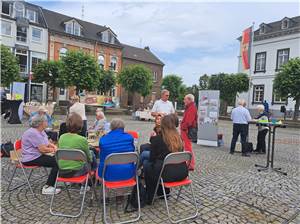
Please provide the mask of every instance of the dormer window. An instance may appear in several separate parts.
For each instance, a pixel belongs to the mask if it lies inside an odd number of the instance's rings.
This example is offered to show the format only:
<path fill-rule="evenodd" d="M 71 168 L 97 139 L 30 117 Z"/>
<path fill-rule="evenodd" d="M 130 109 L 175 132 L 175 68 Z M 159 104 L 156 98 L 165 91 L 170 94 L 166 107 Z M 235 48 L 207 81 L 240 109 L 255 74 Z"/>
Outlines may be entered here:
<path fill-rule="evenodd" d="M 260 26 L 259 34 L 260 33 L 261 34 L 265 34 L 266 28 L 264 24 Z"/>
<path fill-rule="evenodd" d="M 282 23 L 281 28 L 283 29 L 287 29 L 289 26 L 289 20 L 287 19 L 283 20 Z"/>
<path fill-rule="evenodd" d="M 107 30 L 106 30 L 102 32 L 99 34 L 100 38 L 101 41 L 104 42 L 114 44 L 115 42 L 115 36 L 109 29 Z"/>
<path fill-rule="evenodd" d="M 65 23 L 65 32 L 71 34 L 78 36 L 82 35 L 81 34 L 81 27 L 79 23 L 78 23 L 74 20 L 70 21 Z"/>
<path fill-rule="evenodd" d="M 13 6 L 15 13 L 15 17 L 18 18 L 24 18 L 25 16 L 25 8 L 23 3 L 18 1 L 16 1 Z"/>
<path fill-rule="evenodd" d="M 27 19 L 31 22 L 37 23 L 38 21 L 37 16 L 37 12 L 33 10 L 27 9 L 26 11 L 26 15 Z"/>

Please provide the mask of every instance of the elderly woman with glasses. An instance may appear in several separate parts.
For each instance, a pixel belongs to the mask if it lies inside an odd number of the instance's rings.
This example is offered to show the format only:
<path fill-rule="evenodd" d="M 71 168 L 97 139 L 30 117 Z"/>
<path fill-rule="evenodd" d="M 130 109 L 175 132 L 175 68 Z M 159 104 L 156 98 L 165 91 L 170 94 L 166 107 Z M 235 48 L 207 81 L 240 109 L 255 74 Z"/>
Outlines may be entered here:
<path fill-rule="evenodd" d="M 37 166 L 50 167 L 52 168 L 45 186 L 42 189 L 42 194 L 51 194 L 55 193 L 56 194 L 61 191 L 58 187 L 54 193 L 54 186 L 58 170 L 58 167 L 54 156 L 48 155 L 49 153 L 54 154 L 58 148 L 54 144 L 49 143 L 47 134 L 44 132 L 47 127 L 48 123 L 47 116 L 38 114 L 33 117 L 30 123 L 31 127 L 26 131 L 24 133 L 21 140 L 22 144 L 22 164 L 30 166 Z"/>

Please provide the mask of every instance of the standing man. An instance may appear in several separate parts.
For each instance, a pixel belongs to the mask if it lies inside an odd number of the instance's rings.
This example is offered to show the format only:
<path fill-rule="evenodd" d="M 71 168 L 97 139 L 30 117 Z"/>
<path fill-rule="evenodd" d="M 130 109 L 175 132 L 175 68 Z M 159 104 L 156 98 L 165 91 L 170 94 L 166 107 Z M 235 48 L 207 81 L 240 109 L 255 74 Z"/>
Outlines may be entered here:
<path fill-rule="evenodd" d="M 246 156 L 248 157 L 250 156 L 246 150 L 246 144 L 245 146 L 247 136 L 248 134 L 248 122 L 252 120 L 252 119 L 249 112 L 245 107 L 246 103 L 245 100 L 241 99 L 238 102 L 238 107 L 234 108 L 232 111 L 231 115 L 231 119 L 233 122 L 233 134 L 231 143 L 230 154 L 233 154 L 235 149 L 236 143 L 239 135 L 241 136 L 242 152 L 242 156 Z"/>
<path fill-rule="evenodd" d="M 193 154 L 191 139 L 189 139 L 189 137 L 188 132 L 190 128 L 196 128 L 197 126 L 197 110 L 196 106 L 194 102 L 194 95 L 190 94 L 189 94 L 184 97 L 185 112 L 184 110 L 184 113 L 183 118 L 180 125 L 181 135 L 181 137 L 184 143 L 184 147 L 185 151 L 191 152 L 192 156 L 191 165 L 190 163 L 189 170 L 193 171 L 195 168 L 195 163 L 194 152 Z"/>
<path fill-rule="evenodd" d="M 172 103 L 168 100 L 170 95 L 168 90 L 165 89 L 161 91 L 161 99 L 156 101 L 152 109 L 151 114 L 154 117 L 158 116 L 156 115 L 160 115 L 162 116 L 170 114 L 175 113 L 175 110 Z"/>

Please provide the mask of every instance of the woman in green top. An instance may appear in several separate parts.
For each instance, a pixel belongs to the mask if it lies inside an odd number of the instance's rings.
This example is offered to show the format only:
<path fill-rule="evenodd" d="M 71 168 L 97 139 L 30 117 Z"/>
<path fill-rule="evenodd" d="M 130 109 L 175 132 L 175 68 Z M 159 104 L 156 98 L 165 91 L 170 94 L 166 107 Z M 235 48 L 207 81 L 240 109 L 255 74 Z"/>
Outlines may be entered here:
<path fill-rule="evenodd" d="M 66 123 L 68 133 L 63 134 L 59 139 L 58 146 L 58 150 L 63 149 L 71 149 L 69 150 L 77 149 L 82 150 L 86 155 L 87 159 L 91 166 L 92 170 L 96 168 L 97 166 L 96 160 L 95 156 L 93 152 L 89 150 L 88 142 L 86 138 L 80 135 L 79 134 L 82 128 L 83 124 L 81 116 L 76 113 L 71 113 L 68 117 Z M 84 166 L 84 162 L 78 161 L 73 161 L 59 160 L 58 162 L 60 169 L 60 174 L 65 177 L 71 177 L 85 175 L 88 171 L 88 167 Z"/>

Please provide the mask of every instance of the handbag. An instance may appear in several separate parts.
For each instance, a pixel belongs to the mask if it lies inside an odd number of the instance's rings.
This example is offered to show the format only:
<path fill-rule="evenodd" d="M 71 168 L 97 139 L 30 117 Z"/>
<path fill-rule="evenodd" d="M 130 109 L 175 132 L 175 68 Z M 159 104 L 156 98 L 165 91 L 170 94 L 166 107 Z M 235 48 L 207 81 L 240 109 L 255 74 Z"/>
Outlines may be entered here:
<path fill-rule="evenodd" d="M 12 142 L 10 140 L 9 142 L 2 144 L 1 145 L 1 157 L 10 157 L 10 152 L 14 150 L 14 146 Z"/>
<path fill-rule="evenodd" d="M 197 127 L 191 127 L 189 128 L 188 129 L 188 138 L 194 143 L 198 142 L 197 141 L 197 137 L 198 129 Z"/>
<path fill-rule="evenodd" d="M 128 195 L 127 202 L 124 211 L 126 213 L 136 211 L 138 207 L 138 198 L 136 185 L 135 188 L 134 186 L 130 195 Z M 145 207 L 146 203 L 147 196 L 146 192 L 146 188 L 145 187 L 141 182 L 140 177 L 139 178 L 138 187 L 139 187 L 140 205 L 141 208 Z M 129 208 L 129 204 L 131 208 L 130 210 Z"/>

